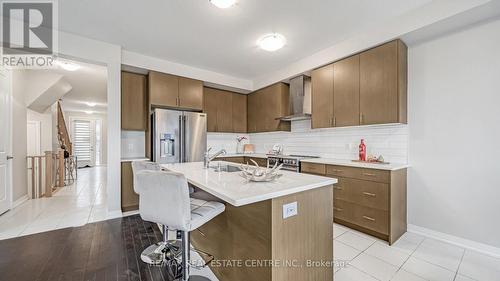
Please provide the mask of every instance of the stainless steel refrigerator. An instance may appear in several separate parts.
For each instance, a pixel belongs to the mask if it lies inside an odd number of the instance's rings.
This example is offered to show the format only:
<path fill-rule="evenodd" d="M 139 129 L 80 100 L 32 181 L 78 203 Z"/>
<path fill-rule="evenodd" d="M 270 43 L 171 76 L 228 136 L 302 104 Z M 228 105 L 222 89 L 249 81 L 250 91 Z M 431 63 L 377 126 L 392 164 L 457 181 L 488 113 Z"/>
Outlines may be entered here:
<path fill-rule="evenodd" d="M 155 109 L 152 118 L 152 134 L 153 161 L 163 164 L 168 163 L 196 162 L 203 161 L 204 154 L 207 149 L 207 117 L 205 113 L 200 113 L 183 111 L 160 109 Z"/>

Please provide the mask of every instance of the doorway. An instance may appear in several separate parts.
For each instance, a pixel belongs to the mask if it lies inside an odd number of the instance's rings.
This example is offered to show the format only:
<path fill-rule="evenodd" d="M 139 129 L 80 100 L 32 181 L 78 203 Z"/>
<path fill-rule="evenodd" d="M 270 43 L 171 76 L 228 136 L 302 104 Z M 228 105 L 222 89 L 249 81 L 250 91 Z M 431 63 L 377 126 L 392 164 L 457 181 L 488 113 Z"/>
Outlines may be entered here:
<path fill-rule="evenodd" d="M 0 132 L 2 132 L 0 135 L 0 214 L 1 214 L 9 210 L 11 206 L 11 182 L 12 184 L 11 177 L 12 177 L 10 161 L 12 158 L 10 155 L 12 150 L 10 141 L 11 131 L 11 104 L 10 106 L 11 98 L 11 91 L 9 74 L 0 67 Z"/>
<path fill-rule="evenodd" d="M 102 164 L 102 119 L 84 118 L 76 118 L 71 118 L 71 135 L 73 140 L 74 154 L 77 158 L 78 162 L 78 168 L 98 166 Z"/>

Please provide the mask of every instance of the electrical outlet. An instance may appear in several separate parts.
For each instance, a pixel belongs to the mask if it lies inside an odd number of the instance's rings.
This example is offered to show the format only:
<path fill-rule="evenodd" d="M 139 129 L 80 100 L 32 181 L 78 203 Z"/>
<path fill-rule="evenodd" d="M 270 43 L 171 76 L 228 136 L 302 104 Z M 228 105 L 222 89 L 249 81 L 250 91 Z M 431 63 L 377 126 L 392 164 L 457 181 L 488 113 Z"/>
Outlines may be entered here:
<path fill-rule="evenodd" d="M 134 149 L 134 144 L 130 143 L 128 145 L 128 149 L 129 151 L 133 151 Z"/>
<path fill-rule="evenodd" d="M 298 213 L 298 206 L 297 202 L 291 202 L 293 203 L 284 204 L 283 207 L 283 219 L 290 218 L 288 217 L 296 216 Z"/>

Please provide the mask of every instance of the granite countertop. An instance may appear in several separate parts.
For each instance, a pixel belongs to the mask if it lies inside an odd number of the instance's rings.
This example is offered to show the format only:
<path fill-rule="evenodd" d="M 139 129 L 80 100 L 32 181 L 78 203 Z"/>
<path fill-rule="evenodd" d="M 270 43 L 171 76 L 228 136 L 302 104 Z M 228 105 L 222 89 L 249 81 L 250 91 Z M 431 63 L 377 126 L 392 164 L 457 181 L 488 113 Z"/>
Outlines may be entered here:
<path fill-rule="evenodd" d="M 189 163 L 161 164 L 161 166 L 169 170 L 184 174 L 188 182 L 210 194 L 234 206 L 241 206 L 284 196 L 335 184 L 336 184 L 338 179 L 286 171 L 279 171 L 284 175 L 277 180 L 270 182 L 249 182 L 238 174 L 241 172 L 217 172 L 213 168 L 205 169 L 202 162 L 191 162 Z M 236 164 L 222 161 L 222 163 L 233 166 L 237 166 Z"/>

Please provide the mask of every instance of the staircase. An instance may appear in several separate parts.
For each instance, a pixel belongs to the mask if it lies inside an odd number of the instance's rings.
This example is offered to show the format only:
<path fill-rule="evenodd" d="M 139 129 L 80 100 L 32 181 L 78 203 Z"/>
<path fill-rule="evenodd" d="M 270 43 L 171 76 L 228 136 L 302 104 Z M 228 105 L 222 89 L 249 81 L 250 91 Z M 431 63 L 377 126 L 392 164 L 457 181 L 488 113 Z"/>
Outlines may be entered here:
<path fill-rule="evenodd" d="M 73 154 L 72 148 L 72 144 L 67 127 L 61 105 L 59 100 L 57 103 L 57 123 L 58 137 L 60 148 L 64 150 L 71 155 Z"/>

